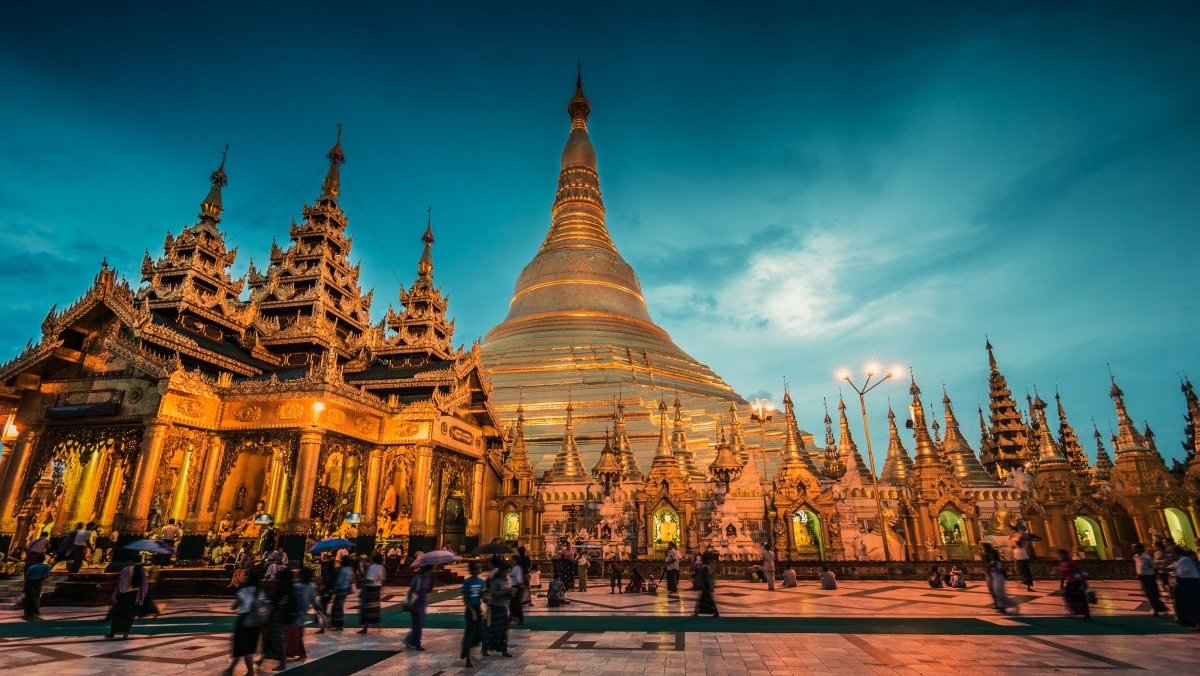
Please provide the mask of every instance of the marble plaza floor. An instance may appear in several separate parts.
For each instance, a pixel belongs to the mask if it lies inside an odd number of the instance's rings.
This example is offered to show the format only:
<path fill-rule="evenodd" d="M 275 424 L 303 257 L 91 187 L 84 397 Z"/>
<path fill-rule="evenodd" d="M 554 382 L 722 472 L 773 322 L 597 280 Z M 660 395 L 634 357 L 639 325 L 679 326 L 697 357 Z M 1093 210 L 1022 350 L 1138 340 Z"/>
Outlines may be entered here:
<path fill-rule="evenodd" d="M 988 607 L 989 597 L 980 583 L 965 591 L 932 590 L 920 582 L 845 582 L 836 591 L 821 591 L 812 583 L 769 593 L 761 583 L 720 582 L 717 592 L 721 618 L 692 617 L 696 594 L 684 579 L 680 595 L 611 595 L 607 586 L 592 585 L 587 593 L 573 592 L 571 606 L 549 609 L 539 597 L 528 611 L 526 624 L 511 631 L 512 658 L 489 657 L 468 671 L 458 658 L 462 608 L 455 589 L 444 588 L 432 595 L 424 652 L 404 651 L 401 643 L 410 617 L 399 609 L 403 588 L 387 588 L 384 598 L 384 629 L 363 637 L 355 633 L 354 603 L 347 609 L 347 632 L 305 636 L 310 659 L 287 670 L 299 676 L 338 676 L 356 673 L 385 674 L 747 674 L 834 673 L 857 674 L 942 674 L 970 670 L 973 674 L 1087 672 L 1197 673 L 1200 656 L 1200 636 L 1165 619 L 1151 617 L 1136 582 L 1096 582 L 1099 600 L 1091 620 L 1067 617 L 1055 583 L 1041 581 L 1031 593 L 1012 583 L 1010 590 L 1021 604 L 1019 614 L 999 615 Z M 175 600 L 160 603 L 161 617 L 136 624 L 129 640 L 104 640 L 103 608 L 47 608 L 39 622 L 24 622 L 15 611 L 0 611 L 0 669 L 22 674 L 216 674 L 226 667 L 233 618 L 225 601 Z"/>

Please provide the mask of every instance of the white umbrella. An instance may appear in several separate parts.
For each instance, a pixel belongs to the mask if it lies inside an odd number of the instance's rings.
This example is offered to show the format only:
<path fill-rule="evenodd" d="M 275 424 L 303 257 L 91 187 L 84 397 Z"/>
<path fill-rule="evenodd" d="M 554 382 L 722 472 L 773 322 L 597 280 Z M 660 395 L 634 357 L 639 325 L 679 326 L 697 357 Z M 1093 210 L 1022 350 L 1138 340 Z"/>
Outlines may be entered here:
<path fill-rule="evenodd" d="M 455 562 L 459 560 L 459 556 L 446 548 L 425 553 L 415 559 L 412 564 L 412 567 L 417 568 L 426 565 L 437 565 Z"/>

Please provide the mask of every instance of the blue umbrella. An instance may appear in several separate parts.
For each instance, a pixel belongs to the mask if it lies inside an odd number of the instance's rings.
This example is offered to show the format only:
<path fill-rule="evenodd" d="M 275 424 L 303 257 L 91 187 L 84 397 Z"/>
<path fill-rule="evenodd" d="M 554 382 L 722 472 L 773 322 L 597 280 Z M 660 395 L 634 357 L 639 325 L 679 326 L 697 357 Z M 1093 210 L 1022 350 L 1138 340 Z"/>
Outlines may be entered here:
<path fill-rule="evenodd" d="M 356 544 L 344 538 L 331 537 L 322 540 L 314 544 L 309 550 L 310 553 L 318 553 L 324 551 L 335 551 L 341 549 L 352 549 Z"/>
<path fill-rule="evenodd" d="M 157 554 L 174 554 L 174 549 L 165 543 L 160 541 L 148 539 L 141 539 L 123 546 L 124 549 L 149 552 Z"/>

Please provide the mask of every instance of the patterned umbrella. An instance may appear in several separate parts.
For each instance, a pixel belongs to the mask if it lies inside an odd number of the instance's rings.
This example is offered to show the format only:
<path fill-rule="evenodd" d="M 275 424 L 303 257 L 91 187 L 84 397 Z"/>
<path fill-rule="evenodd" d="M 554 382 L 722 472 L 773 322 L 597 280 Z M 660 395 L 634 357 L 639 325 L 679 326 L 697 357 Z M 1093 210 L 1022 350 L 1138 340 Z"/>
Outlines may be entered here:
<path fill-rule="evenodd" d="M 451 563 L 459 560 L 459 556 L 446 548 L 425 553 L 415 559 L 412 564 L 412 567 L 417 568 L 426 565 L 437 565 Z"/>

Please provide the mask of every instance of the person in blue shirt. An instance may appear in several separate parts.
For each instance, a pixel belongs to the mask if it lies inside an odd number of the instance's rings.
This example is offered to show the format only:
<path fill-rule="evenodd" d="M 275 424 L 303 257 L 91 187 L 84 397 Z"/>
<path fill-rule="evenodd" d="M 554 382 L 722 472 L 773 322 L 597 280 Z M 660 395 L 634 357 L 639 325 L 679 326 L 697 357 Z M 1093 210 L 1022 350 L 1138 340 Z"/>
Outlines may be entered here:
<path fill-rule="evenodd" d="M 470 652 L 473 646 L 482 642 L 484 638 L 485 628 L 482 600 L 485 583 L 478 575 L 478 563 L 472 561 L 469 565 L 470 576 L 463 582 L 462 593 L 465 616 L 465 628 L 462 642 L 460 659 L 466 659 L 465 667 L 473 667 Z"/>
<path fill-rule="evenodd" d="M 31 556 L 31 562 L 25 570 L 24 593 L 22 602 L 23 612 L 23 619 L 28 620 L 35 620 L 40 619 L 40 606 L 42 587 L 50 572 L 50 566 L 46 564 L 44 554 L 34 552 Z"/>

